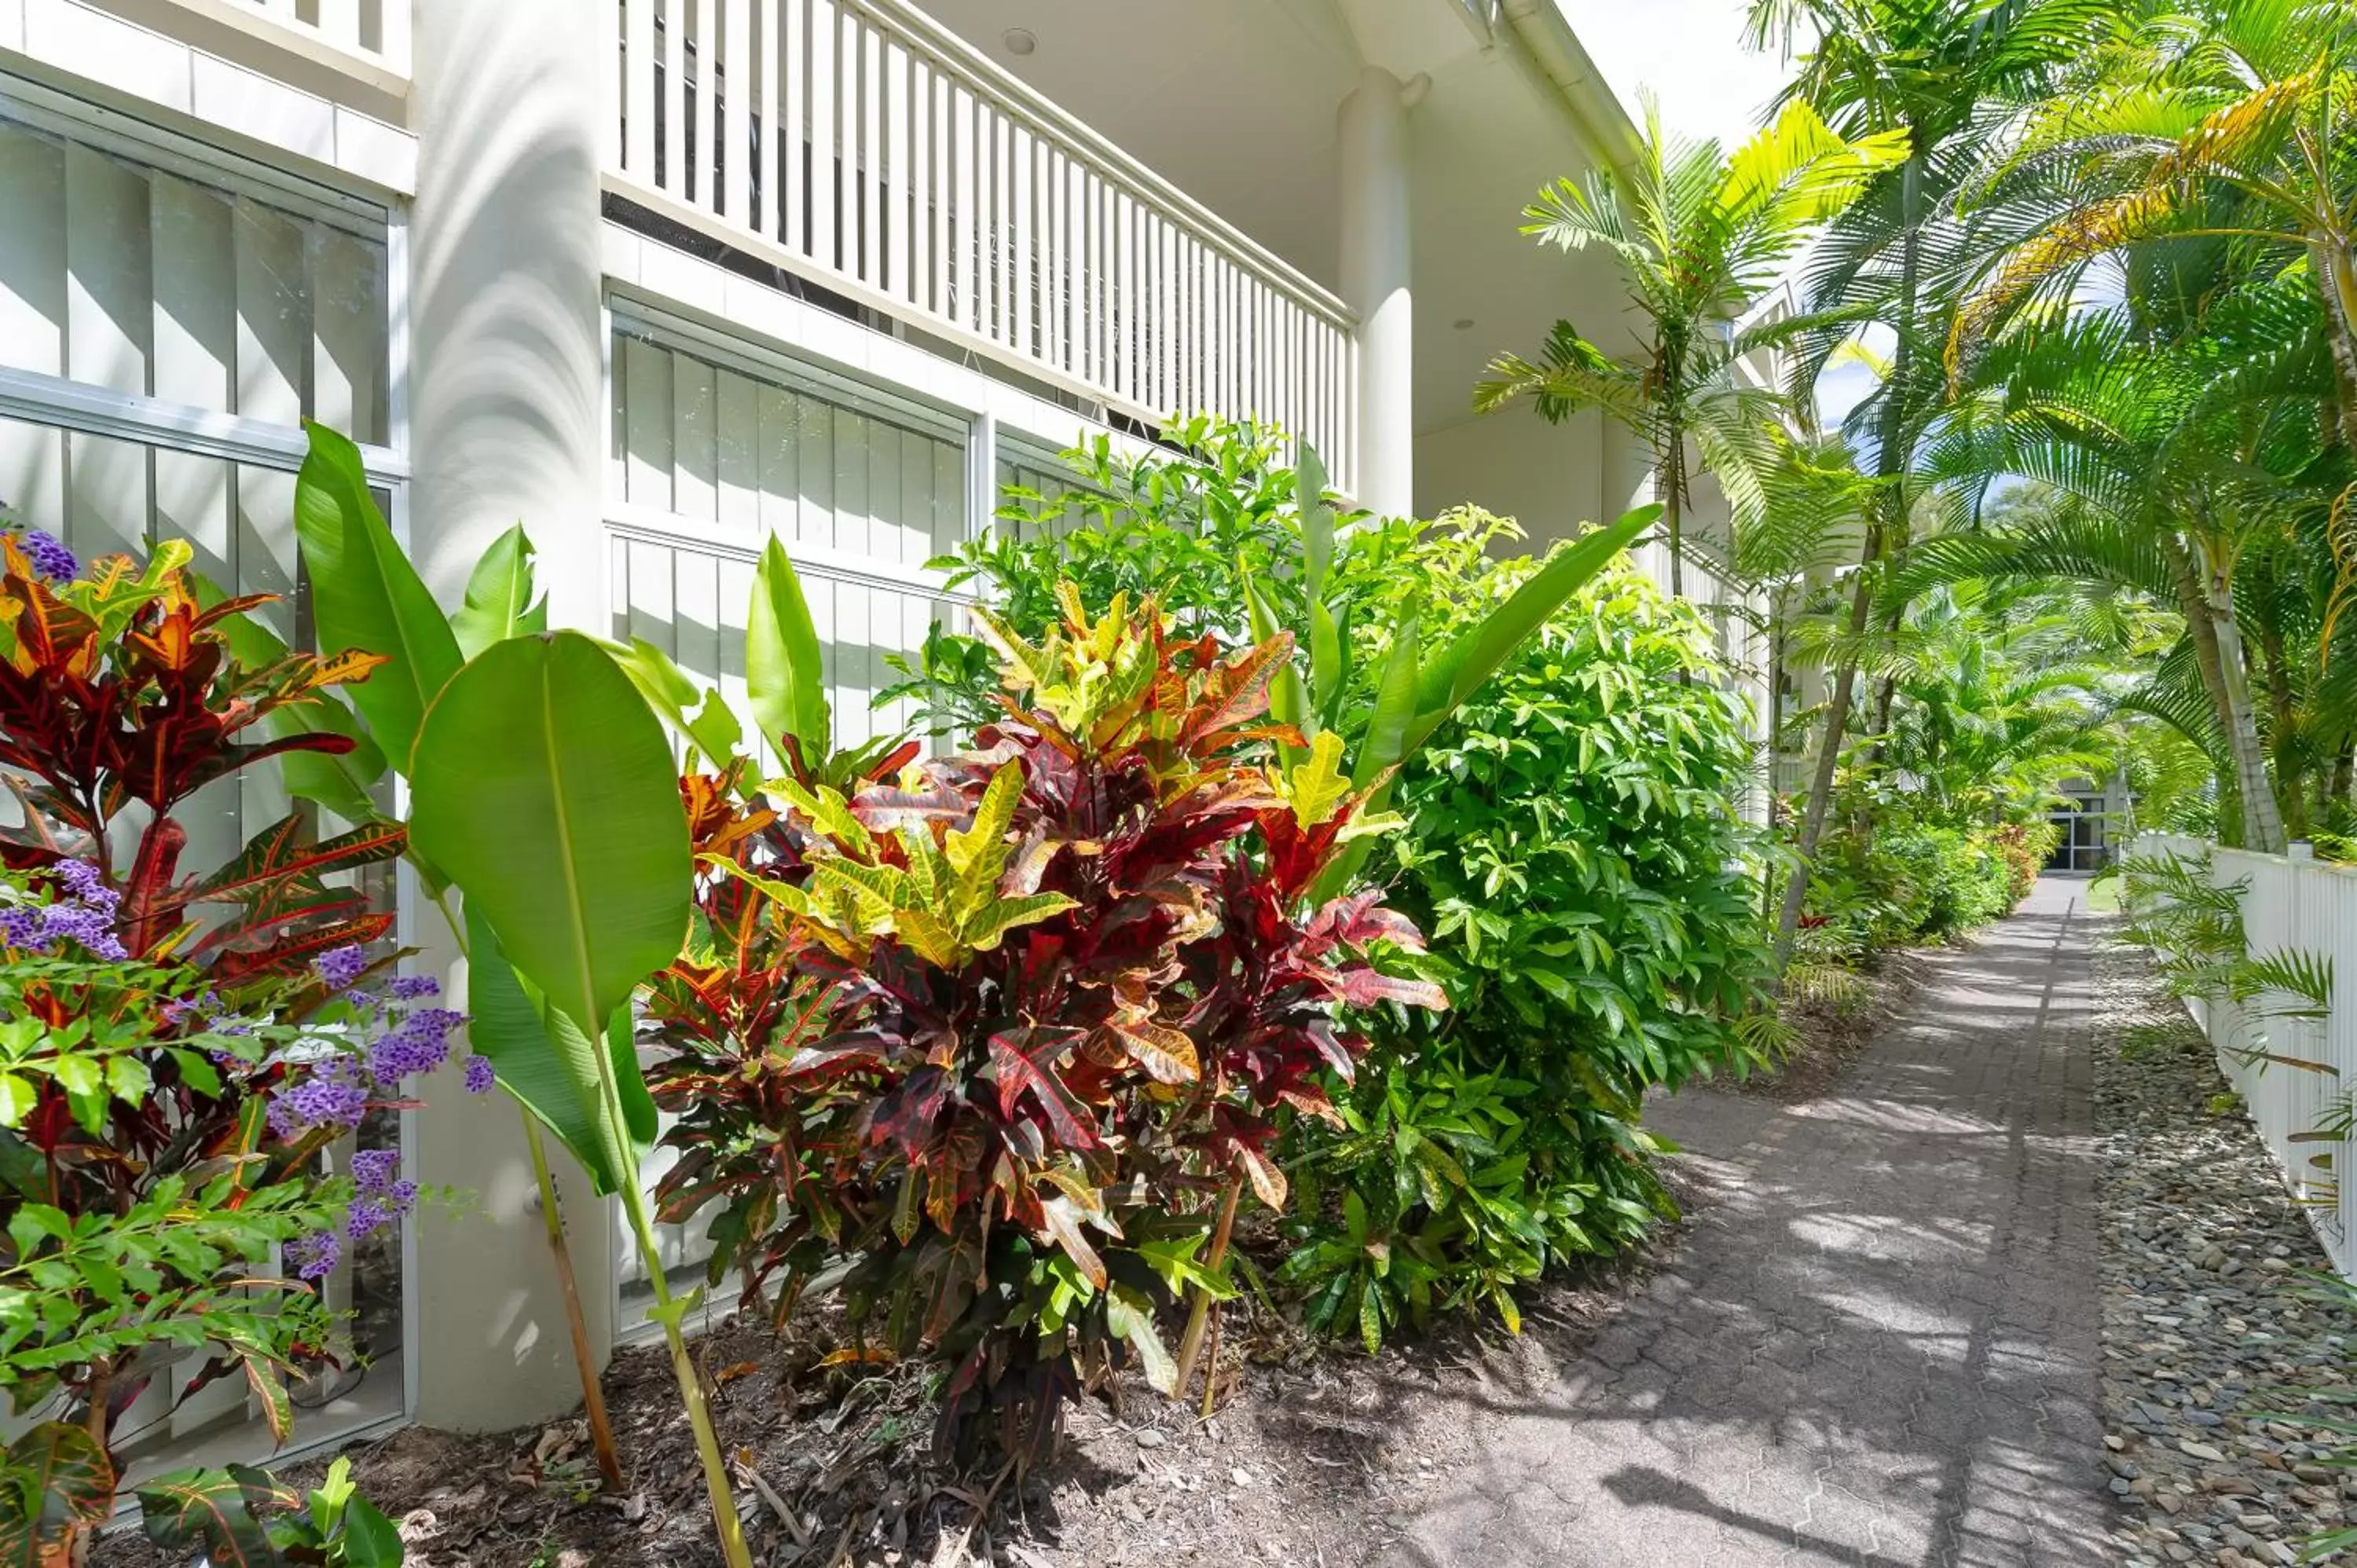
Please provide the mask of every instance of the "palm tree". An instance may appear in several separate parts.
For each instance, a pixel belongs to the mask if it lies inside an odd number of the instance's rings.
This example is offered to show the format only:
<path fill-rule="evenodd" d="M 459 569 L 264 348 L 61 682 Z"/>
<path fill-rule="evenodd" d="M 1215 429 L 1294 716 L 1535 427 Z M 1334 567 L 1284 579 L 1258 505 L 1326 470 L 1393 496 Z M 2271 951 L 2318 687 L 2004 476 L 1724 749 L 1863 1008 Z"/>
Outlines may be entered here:
<path fill-rule="evenodd" d="M 1845 639 L 1817 741 L 1813 775 L 1775 933 L 1777 969 L 1789 960 L 1851 709 L 1886 547 L 1905 542 L 1911 508 L 1922 488 L 1916 471 L 1920 446 L 1940 428 L 1948 400 L 1940 360 L 1961 286 L 1986 239 L 1956 212 L 1955 199 L 1982 162 L 1991 120 L 2046 95 L 2113 26 L 2109 0 L 1754 0 L 1750 19 L 1756 43 L 1811 41 L 1787 97 L 1813 102 L 1836 133 L 1850 140 L 1898 130 L 1906 135 L 1907 157 L 1879 175 L 1827 230 L 1810 264 L 1806 308 L 1776 330 L 1803 350 L 1794 358 L 1796 395 L 1812 397 L 1817 374 L 1869 328 L 1890 338 L 1887 375 L 1848 418 L 1856 445 L 1870 451 L 1876 491 L 1853 582 Z"/>
<path fill-rule="evenodd" d="M 2315 595 L 2285 563 L 2330 504 L 2319 478 L 2336 472 L 2317 408 L 2331 401 L 2330 361 L 2314 346 L 2318 310 L 2299 288 L 2282 281 L 2209 290 L 2199 317 L 2156 329 L 2152 300 L 2079 312 L 2061 322 L 2014 333 L 1979 356 L 1972 380 L 1986 390 L 1971 463 L 2037 478 L 2062 500 L 2029 525 L 1928 540 L 1894 575 L 1886 593 L 1895 602 L 1940 582 L 1983 576 L 2071 581 L 2142 593 L 2183 613 L 2184 655 L 2165 661 L 2138 702 L 2219 754 L 2245 846 L 2279 853 L 2287 841 L 2285 794 L 2300 816 L 2298 768 L 2278 775 L 2269 768 L 2269 731 L 2280 759 L 2296 759 L 2297 699 L 2286 642 L 2287 618 Z M 2256 654 L 2244 632 L 2252 610 L 2258 611 Z M 2255 671 L 2267 690 L 2264 714 L 2254 693 Z M 2184 700 L 2198 690 L 2208 712 Z"/>
<path fill-rule="evenodd" d="M 1569 252 L 1602 250 L 1617 259 L 1644 326 L 1644 342 L 1631 358 L 1615 359 L 1566 321 L 1558 320 L 1534 359 L 1501 353 L 1474 393 L 1475 409 L 1488 413 L 1525 398 L 1553 424 L 1592 407 L 1637 434 L 1648 445 L 1669 539 L 1673 595 L 1683 596 L 1684 520 L 1691 499 L 1690 444 L 1722 485 L 1738 533 L 1762 511 L 1761 476 L 1780 400 L 1739 376 L 1737 363 L 1756 343 L 1733 324 L 1781 275 L 1800 247 L 1876 175 L 1905 156 L 1903 133 L 1878 131 L 1852 143 L 1833 133 L 1808 102 L 1796 101 L 1730 157 L 1716 140 L 1689 141 L 1665 134 L 1656 106 L 1648 99 L 1642 150 L 1626 176 L 1607 169 L 1545 188 L 1525 212 L 1524 233 Z"/>
<path fill-rule="evenodd" d="M 2001 174 L 2066 197 L 2049 222 L 1992 273 L 1957 318 L 1948 351 L 1952 367 L 2025 300 L 2067 293 L 2089 261 L 2161 240 L 2223 240 L 2239 247 L 2252 270 L 2300 259 L 2326 321 L 2342 443 L 2357 449 L 2357 18 L 2344 0 L 2208 0 L 2190 22 L 2181 5 L 2156 5 L 2131 40 L 2131 62 L 2099 91 L 2042 106 Z"/>

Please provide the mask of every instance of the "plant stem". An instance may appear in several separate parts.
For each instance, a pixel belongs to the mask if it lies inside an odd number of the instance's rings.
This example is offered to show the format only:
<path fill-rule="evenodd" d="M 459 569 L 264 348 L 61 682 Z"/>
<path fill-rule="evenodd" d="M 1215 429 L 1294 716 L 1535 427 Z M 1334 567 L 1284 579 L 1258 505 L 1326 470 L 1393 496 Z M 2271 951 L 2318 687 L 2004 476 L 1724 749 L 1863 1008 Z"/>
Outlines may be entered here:
<path fill-rule="evenodd" d="M 517 1104 L 539 1191 L 548 1243 L 563 1291 L 593 1446 L 600 1474 L 608 1490 L 619 1494 L 627 1489 L 595 1364 L 554 1182 L 536 1121 L 521 1101 Z"/>
<path fill-rule="evenodd" d="M 656 1303 L 655 1315 L 663 1329 L 674 1372 L 702 1464 L 722 1553 L 727 1568 L 751 1568 L 751 1562 L 721 1452 L 696 1369 L 687 1352 L 680 1321 L 684 1304 L 675 1302 L 669 1290 L 647 1206 L 646 1196 L 632 1169 L 620 1183 L 622 1203 L 640 1246 Z M 619 1130 L 628 1127 L 604 1026 L 591 1031 L 594 1056 L 610 1126 Z"/>
<path fill-rule="evenodd" d="M 548 1243 L 566 1307 L 572 1343 L 594 1450 L 601 1477 L 608 1490 L 619 1494 L 628 1489 L 602 1395 L 602 1388 L 590 1343 L 557 1192 L 536 1120 L 521 1100 L 515 1101 L 538 1187 Z M 445 890 L 432 887 L 428 893 L 461 955 L 471 967 L 473 961 L 466 927 L 451 907 Z"/>
<path fill-rule="evenodd" d="M 1182 1339 L 1173 1394 L 1182 1396 L 1191 1379 L 1193 1368 L 1200 1352 L 1212 1303 L 1209 1288 L 1198 1285 L 1191 1305 L 1189 1320 Z M 1207 1259 L 1208 1266 L 1215 1270 L 1222 1264 L 1229 1245 L 1243 1184 L 1241 1173 L 1232 1176 L 1222 1199 L 1222 1208 Z M 1207 1370 L 1207 1388 L 1211 1375 Z"/>

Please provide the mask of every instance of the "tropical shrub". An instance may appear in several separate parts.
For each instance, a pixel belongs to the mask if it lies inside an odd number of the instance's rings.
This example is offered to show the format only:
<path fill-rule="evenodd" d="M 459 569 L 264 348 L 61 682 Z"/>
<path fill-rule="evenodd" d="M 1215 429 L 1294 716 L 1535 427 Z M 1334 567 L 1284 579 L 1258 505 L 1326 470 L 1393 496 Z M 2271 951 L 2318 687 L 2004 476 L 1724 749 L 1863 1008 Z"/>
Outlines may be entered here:
<path fill-rule="evenodd" d="M 666 1213 L 723 1203 L 712 1277 L 740 1271 L 748 1298 L 774 1283 L 781 1311 L 836 1257 L 854 1319 L 902 1356 L 931 1348 L 951 1359 L 937 1445 L 969 1453 L 987 1423 L 1015 1455 L 1038 1454 L 1083 1380 L 1131 1357 L 1167 1391 L 1178 1375 L 1155 1319 L 1186 1288 L 1224 1293 L 1213 1219 L 1247 1187 L 1273 1209 L 1288 1198 L 1275 1148 L 1281 1115 L 1331 1116 L 1322 1074 L 1348 1078 L 1364 1042 L 1335 1017 L 1340 1007 L 1441 1005 L 1436 986 L 1385 975 L 1377 962 L 1421 943 L 1372 890 L 1316 905 L 1308 894 L 1346 840 L 1374 828 L 1329 736 L 1291 767 L 1266 765 L 1268 682 L 1291 652 L 1284 637 L 1231 654 L 1214 636 L 1181 637 L 1151 602 L 1092 618 L 1068 587 L 1060 623 L 1036 643 L 985 613 L 1004 656 L 1005 713 L 968 751 L 852 790 L 782 779 L 758 805 L 726 774 L 685 786 L 704 868 L 691 952 L 657 984 L 654 1015 L 674 1057 L 654 1075 L 682 1158 L 664 1184 Z"/>
<path fill-rule="evenodd" d="M 300 723 L 329 687 L 364 678 L 377 662 L 364 656 L 240 655 L 249 598 L 205 605 L 184 573 L 185 547 L 166 547 L 143 567 L 121 556 L 81 566 L 45 535 L 0 542 L 0 766 L 23 808 L 0 876 L 0 1378 L 16 1413 L 49 1416 L 11 1447 L 0 1489 L 0 1530 L 13 1559 L 62 1550 L 108 1508 L 114 1481 L 113 1425 L 134 1399 L 176 1363 L 200 1360 L 184 1391 L 242 1377 L 282 1440 L 292 1418 L 286 1375 L 338 1359 L 334 1325 L 307 1283 L 333 1269 L 345 1246 L 382 1231 L 417 1199 L 393 1151 L 361 1150 L 330 1180 L 318 1156 L 374 1111 L 399 1106 L 404 1079 L 441 1063 L 458 1015 L 430 1005 L 432 982 L 393 977 L 363 948 L 390 926 L 363 892 L 328 880 L 399 853 L 400 830 L 373 826 L 317 842 L 296 814 L 261 832 L 230 864 L 198 875 L 182 871 L 187 831 L 174 811 L 204 786 L 264 759 L 346 755 L 351 737 Z"/>
<path fill-rule="evenodd" d="M 144 1530 L 151 1541 L 167 1548 L 203 1548 L 211 1563 L 258 1568 L 400 1568 L 405 1551 L 396 1524 L 359 1492 L 350 1477 L 350 1460 L 339 1457 L 332 1463 L 321 1485 L 304 1497 L 264 1471 L 242 1464 L 163 1479 L 139 1488 Z"/>
<path fill-rule="evenodd" d="M 1376 1343 L 1400 1323 L 1419 1324 L 1432 1306 L 1491 1302 L 1511 1325 L 1519 1319 L 1510 1291 L 1565 1258 L 1623 1248 L 1675 1208 L 1650 1165 L 1660 1145 L 1638 1125 L 1643 1093 L 1706 1072 L 1747 1067 L 1760 1042 L 1746 1019 L 1766 975 L 1751 834 L 1735 811 L 1750 757 L 1735 700 L 1717 683 L 1708 625 L 1626 565 L 1604 575 L 1561 608 L 1405 769 L 1394 799 L 1410 824 L 1380 850 L 1375 866 L 1400 907 L 1427 930 L 1451 1008 L 1444 1015 L 1372 1020 L 1375 1053 L 1342 1106 L 1345 1133 L 1303 1125 L 1297 1166 L 1336 1198 L 1305 1219 L 1285 1276 L 1309 1292 L 1309 1319 Z"/>

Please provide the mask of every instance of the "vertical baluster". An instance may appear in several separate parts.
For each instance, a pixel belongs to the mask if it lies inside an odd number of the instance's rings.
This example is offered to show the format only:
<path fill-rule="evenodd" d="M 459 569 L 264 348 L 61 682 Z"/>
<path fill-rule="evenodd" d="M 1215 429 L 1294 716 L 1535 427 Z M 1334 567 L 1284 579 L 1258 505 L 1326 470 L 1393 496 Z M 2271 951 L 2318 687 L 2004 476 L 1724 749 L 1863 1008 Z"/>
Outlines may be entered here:
<path fill-rule="evenodd" d="M 838 227 L 836 219 L 837 160 L 834 130 L 838 67 L 836 8 L 832 0 L 810 0 L 809 212 L 808 252 L 818 264 L 834 269 L 839 264 Z"/>
<path fill-rule="evenodd" d="M 1061 368 L 1071 374 L 1085 376 L 1087 316 L 1085 295 L 1087 273 L 1085 235 L 1088 174 L 1085 166 L 1077 156 L 1068 156 L 1063 166 L 1062 307 L 1066 317 L 1062 332 Z"/>
<path fill-rule="evenodd" d="M 1007 274 L 1012 306 L 1007 341 L 1018 352 L 1028 356 L 1033 351 L 1031 270 L 1034 247 L 1033 176 L 1033 137 L 1028 129 L 1010 120 L 1008 128 L 1009 181 L 1012 200 L 1005 220 L 1011 252 Z"/>
<path fill-rule="evenodd" d="M 685 81 L 686 15 L 689 0 L 664 0 L 662 16 L 663 71 L 661 93 L 662 108 L 662 170 L 661 188 L 671 195 L 687 199 L 685 114 Z"/>
<path fill-rule="evenodd" d="M 1066 319 L 1061 285 L 1065 274 L 1065 196 L 1067 156 L 1043 138 L 1038 145 L 1040 166 L 1039 209 L 1039 355 L 1052 368 L 1061 368 L 1064 329 Z"/>
<path fill-rule="evenodd" d="M 380 0 L 380 54 L 389 68 L 405 78 L 412 72 L 411 30 L 412 27 L 411 0 Z"/>
<path fill-rule="evenodd" d="M 317 0 L 317 31 L 329 42 L 346 50 L 358 51 L 361 48 L 361 14 L 360 0 Z"/>
<path fill-rule="evenodd" d="M 855 20 L 861 81 L 859 173 L 861 195 L 862 231 L 859 276 L 872 287 L 884 289 L 888 277 L 885 255 L 885 209 L 887 142 L 884 132 L 883 38 L 879 30 Z"/>
<path fill-rule="evenodd" d="M 1082 224 L 1082 246 L 1085 254 L 1083 290 L 1084 328 L 1082 374 L 1095 386 L 1106 385 L 1103 296 L 1103 208 L 1104 182 L 1099 171 L 1092 166 L 1087 172 L 1083 190 L 1085 209 Z"/>
<path fill-rule="evenodd" d="M 684 12 L 692 24 L 686 30 L 685 91 L 689 101 L 686 119 L 687 145 L 685 199 L 707 208 L 716 204 L 717 188 L 714 160 L 719 139 L 716 130 L 716 99 L 715 85 L 718 30 L 713 12 L 716 0 L 694 0 Z"/>
<path fill-rule="evenodd" d="M 885 238 L 887 259 L 886 286 L 896 300 L 909 301 L 915 297 L 909 282 L 912 231 L 911 201 L 911 75 L 914 65 L 906 48 L 896 38 L 888 41 L 884 61 L 887 107 Z"/>
<path fill-rule="evenodd" d="M 756 0 L 707 0 L 710 4 L 725 5 L 721 70 L 707 74 L 722 99 L 714 122 L 726 129 L 716 171 L 725 182 L 720 192 L 720 215 L 744 227 L 759 230 L 758 217 L 752 209 L 750 113 L 755 75 L 750 38 L 751 12 Z"/>
<path fill-rule="evenodd" d="M 759 88 L 755 100 L 758 125 L 755 133 L 759 197 L 749 216 L 755 231 L 782 242 L 783 180 L 780 79 L 781 65 L 779 34 L 785 7 L 781 0 L 744 0 L 752 12 Z"/>
<path fill-rule="evenodd" d="M 624 0 L 624 147 L 622 166 L 633 177 L 651 187 L 654 182 L 655 91 L 658 75 L 654 55 L 653 0 Z M 404 0 L 388 0 L 388 11 L 405 8 Z"/>
<path fill-rule="evenodd" d="M 933 77 L 933 62 L 917 53 L 909 57 L 909 129 L 907 135 L 909 145 L 908 258 L 909 268 L 909 297 L 922 312 L 941 310 L 941 231 L 932 194 L 941 180 L 941 162 L 932 152 L 941 131 L 941 116 L 932 109 L 941 90 Z"/>
<path fill-rule="evenodd" d="M 990 187 L 992 195 L 989 222 L 985 231 L 992 281 L 991 337 L 1003 346 L 1017 347 L 1013 328 L 1015 282 L 1012 264 L 1012 144 L 1015 129 L 1010 117 L 995 104 L 989 107 L 990 133 L 988 148 L 991 168 Z"/>
<path fill-rule="evenodd" d="M 951 319 L 963 328 L 978 330 L 983 318 L 978 308 L 974 258 L 976 172 L 974 153 L 977 106 L 972 92 L 960 82 L 950 87 L 952 113 L 949 123 L 953 146 L 954 181 L 952 188 Z"/>
<path fill-rule="evenodd" d="M 789 250 L 809 254 L 813 248 L 808 220 L 811 173 L 808 162 L 809 114 L 809 17 L 806 0 L 772 0 L 779 7 L 780 58 L 780 125 L 770 139 L 780 150 L 780 239 Z"/>

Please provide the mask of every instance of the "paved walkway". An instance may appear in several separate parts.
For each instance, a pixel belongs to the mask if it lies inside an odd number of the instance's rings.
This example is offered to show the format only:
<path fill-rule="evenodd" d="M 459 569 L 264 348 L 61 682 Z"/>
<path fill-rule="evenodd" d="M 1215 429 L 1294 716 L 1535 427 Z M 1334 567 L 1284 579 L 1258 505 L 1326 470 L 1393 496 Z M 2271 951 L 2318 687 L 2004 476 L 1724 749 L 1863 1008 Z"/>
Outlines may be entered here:
<path fill-rule="evenodd" d="M 2097 1234 L 2088 1027 L 2091 991 L 2083 882 L 2050 879 L 1974 950 L 1942 954 L 1925 991 L 1824 1098 L 1795 1106 L 1704 1091 L 1663 1105 L 1657 1122 L 1736 1188 L 1713 1204 L 1679 1260 L 1544 1400 L 1485 1418 L 1488 1460 L 1422 1510 L 1384 1568 L 1620 1568 L 1623 1565 L 1859 1564 L 1873 1568 L 2101 1563 L 2111 1560 L 2099 1459 Z"/>

